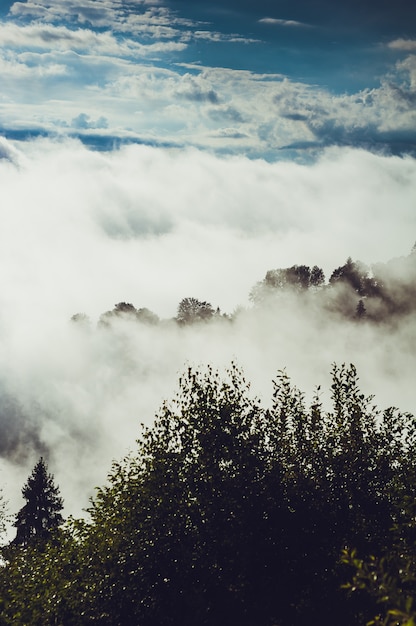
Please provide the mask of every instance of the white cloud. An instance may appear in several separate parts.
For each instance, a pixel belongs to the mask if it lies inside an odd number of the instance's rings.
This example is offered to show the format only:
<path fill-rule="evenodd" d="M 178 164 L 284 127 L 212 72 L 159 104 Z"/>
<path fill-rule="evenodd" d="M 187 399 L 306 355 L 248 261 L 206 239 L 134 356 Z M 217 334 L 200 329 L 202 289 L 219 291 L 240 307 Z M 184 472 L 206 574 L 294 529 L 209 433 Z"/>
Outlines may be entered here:
<path fill-rule="evenodd" d="M 397 50 L 409 52 L 416 51 L 416 40 L 407 39 L 399 38 L 388 43 L 388 47 L 394 50 Z"/>
<path fill-rule="evenodd" d="M 111 32 L 96 32 L 86 28 L 73 30 L 65 26 L 58 26 L 38 24 L 32 24 L 25 26 L 21 26 L 11 23 L 0 24 L 0 44 L 5 47 L 50 50 L 68 50 L 113 56 L 129 57 L 142 56 L 149 53 L 182 50 L 186 47 L 184 43 L 178 42 L 160 42 L 144 45 L 126 37 L 119 41 Z"/>
<path fill-rule="evenodd" d="M 416 183 L 416 160 L 376 156 L 363 151 L 332 149 L 312 166 L 281 162 L 273 164 L 241 158 L 217 158 L 205 152 L 164 150 L 135 145 L 110 153 L 89 152 L 77 142 L 41 140 L 21 144 L 0 140 L 0 214 L 2 226 L 0 233 L 0 339 L 2 346 L 0 361 L 2 398 L 18 399 L 14 421 L 34 440 L 34 435 L 51 449 L 51 466 L 71 512 L 79 514 L 94 486 L 103 482 L 112 458 L 119 458 L 134 443 L 141 420 L 149 423 L 163 398 L 173 395 L 176 380 L 186 361 L 222 366 L 234 357 L 246 370 L 256 392 L 269 394 L 271 377 L 277 369 L 286 366 L 296 382 L 310 393 L 314 384 L 328 385 L 331 362 L 355 361 L 368 393 L 377 392 L 380 403 L 394 403 L 407 410 L 414 410 L 414 340 L 413 326 L 385 337 L 378 329 L 358 331 L 313 315 L 311 310 L 289 308 L 254 316 L 249 310 L 234 327 L 227 324 L 187 332 L 174 328 L 120 327 L 116 334 L 78 331 L 67 322 L 72 314 L 83 310 L 95 320 L 120 300 L 147 307 L 163 317 L 173 316 L 181 297 L 194 296 L 230 312 L 239 304 L 246 304 L 250 289 L 269 269 L 301 263 L 322 265 L 327 274 L 350 255 L 369 263 L 408 253 L 415 240 L 414 190 Z M 20 464 L 2 462 L 5 490 L 13 512 L 19 507 L 18 494 L 39 453 L 24 445 L 29 457 Z"/>
<path fill-rule="evenodd" d="M 11 6 L 10 15 L 19 18 L 28 18 L 49 24 L 63 21 L 85 27 L 104 28 L 116 33 L 128 33 L 132 35 L 146 35 L 153 38 L 172 39 L 180 37 L 183 41 L 192 39 L 194 29 L 201 27 L 203 23 L 181 17 L 156 0 L 152 0 L 141 2 L 126 2 L 122 3 L 116 0 L 85 0 L 81 3 L 73 0 L 62 0 L 58 3 L 40 2 L 36 4 L 28 2 L 24 3 L 18 2 Z M 217 37 L 228 38 L 217 33 Z"/>
<path fill-rule="evenodd" d="M 105 117 L 108 121 L 108 133 L 118 135 L 128 132 L 142 140 L 159 140 L 218 149 L 241 150 L 234 142 L 235 134 L 246 138 L 243 149 L 249 153 L 273 152 L 276 158 L 283 147 L 310 142 L 317 145 L 387 145 L 395 135 L 411 142 L 415 124 L 415 65 L 412 57 L 398 63 L 395 70 L 379 87 L 352 94 L 334 95 L 325 90 L 273 76 L 216 68 L 189 67 L 185 74 L 173 67 L 166 69 L 153 64 L 137 63 L 118 55 L 110 58 L 103 49 L 95 54 L 76 53 L 68 49 L 3 54 L 3 67 L 10 81 L 4 85 L 3 97 L 9 95 L 9 103 L 5 102 L 0 115 L 9 124 L 15 119 L 19 126 L 32 123 L 34 117 L 43 121 L 47 128 L 59 130 L 63 127 L 55 120 L 66 120 L 67 124 L 82 111 L 94 118 Z M 28 90 L 26 81 L 36 80 L 36 100 Z M 30 109 L 24 109 L 25 100 L 32 105 Z M 232 125 L 232 135 L 224 131 Z"/>
<path fill-rule="evenodd" d="M 3 80 L 7 79 L 15 81 L 31 79 L 39 79 L 43 80 L 52 78 L 61 77 L 67 74 L 67 68 L 64 64 L 55 62 L 49 63 L 45 58 L 46 63 L 41 62 L 41 57 L 38 57 L 36 65 L 27 64 L 21 55 L 4 55 L 0 50 L 0 70 Z"/>
<path fill-rule="evenodd" d="M 310 28 L 310 25 L 305 23 L 294 20 L 279 19 L 275 18 L 265 17 L 258 20 L 259 23 L 274 25 L 289 27 L 305 27 Z"/>

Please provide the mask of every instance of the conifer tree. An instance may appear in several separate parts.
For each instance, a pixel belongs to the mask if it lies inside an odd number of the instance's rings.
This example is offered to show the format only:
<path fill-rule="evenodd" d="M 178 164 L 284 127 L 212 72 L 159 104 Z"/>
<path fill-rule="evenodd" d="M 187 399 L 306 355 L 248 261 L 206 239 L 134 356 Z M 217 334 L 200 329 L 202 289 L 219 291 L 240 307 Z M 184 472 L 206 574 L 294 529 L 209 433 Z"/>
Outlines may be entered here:
<path fill-rule="evenodd" d="M 19 545 L 27 545 L 34 540 L 43 540 L 48 538 L 52 530 L 56 528 L 62 523 L 63 519 L 61 513 L 63 506 L 63 501 L 59 493 L 59 489 L 54 483 L 54 479 L 52 475 L 48 473 L 44 459 L 41 457 L 37 463 L 22 490 L 22 495 L 27 502 L 16 515 L 16 520 L 14 524 L 17 529 L 16 536 L 13 543 Z"/>

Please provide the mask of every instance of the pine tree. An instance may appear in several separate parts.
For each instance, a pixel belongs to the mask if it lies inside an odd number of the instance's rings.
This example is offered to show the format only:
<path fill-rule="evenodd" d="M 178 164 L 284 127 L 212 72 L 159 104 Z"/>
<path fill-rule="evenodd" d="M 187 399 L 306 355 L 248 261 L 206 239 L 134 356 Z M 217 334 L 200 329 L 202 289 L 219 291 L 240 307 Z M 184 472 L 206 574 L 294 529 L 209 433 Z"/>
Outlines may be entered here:
<path fill-rule="evenodd" d="M 13 543 L 19 545 L 28 545 L 32 540 L 43 539 L 47 539 L 52 531 L 62 523 L 63 519 L 60 512 L 63 507 L 63 501 L 59 493 L 59 488 L 55 486 L 53 476 L 47 472 L 47 466 L 41 457 L 32 472 L 22 490 L 22 495 L 27 502 L 16 515 L 16 520 L 14 524 L 17 529 L 17 533 Z"/>
<path fill-rule="evenodd" d="M 361 319 L 366 315 L 366 309 L 364 303 L 362 299 L 361 298 L 358 302 L 356 309 L 356 318 Z"/>

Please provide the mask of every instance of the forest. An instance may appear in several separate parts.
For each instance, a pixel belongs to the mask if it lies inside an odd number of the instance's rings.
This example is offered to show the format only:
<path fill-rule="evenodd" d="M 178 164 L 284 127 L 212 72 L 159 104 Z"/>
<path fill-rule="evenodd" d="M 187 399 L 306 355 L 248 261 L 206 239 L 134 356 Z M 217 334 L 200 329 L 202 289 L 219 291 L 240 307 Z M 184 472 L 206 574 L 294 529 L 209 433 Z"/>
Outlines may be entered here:
<path fill-rule="evenodd" d="M 324 390 L 317 386 L 310 402 L 283 369 L 272 380 L 272 398 L 267 404 L 255 395 L 241 367 L 233 362 L 223 372 L 211 366 L 186 367 L 179 379 L 176 396 L 163 402 L 152 424 L 141 427 L 132 451 L 110 466 L 106 484 L 97 488 L 84 517 L 63 517 L 64 497 L 42 455 L 21 490 L 25 504 L 13 517 L 3 501 L 0 510 L 0 529 L 12 520 L 16 536 L 1 549 L 0 584 L 0 625 L 27 626 L 131 626 L 296 626 L 300 624 L 412 626 L 416 625 L 416 417 L 395 407 L 379 409 L 373 396 L 361 392 L 359 373 L 353 364 L 332 365 L 329 407 L 322 400 Z M 286 298 L 300 306 L 310 306 L 358 324 L 396 325 L 415 311 L 416 254 L 414 249 L 409 256 L 370 268 L 349 259 L 326 280 L 322 269 L 302 265 L 268 271 L 264 279 L 253 287 L 250 297 L 254 308 L 282 307 Z M 122 302 L 100 317 L 97 328 L 110 332 L 113 321 L 122 318 L 152 325 L 175 324 L 182 327 L 211 323 L 231 324 L 238 312 L 229 316 L 198 298 L 183 298 L 174 320 L 160 320 L 154 312 Z M 77 328 L 92 328 L 86 314 L 76 314 L 72 319 Z"/>

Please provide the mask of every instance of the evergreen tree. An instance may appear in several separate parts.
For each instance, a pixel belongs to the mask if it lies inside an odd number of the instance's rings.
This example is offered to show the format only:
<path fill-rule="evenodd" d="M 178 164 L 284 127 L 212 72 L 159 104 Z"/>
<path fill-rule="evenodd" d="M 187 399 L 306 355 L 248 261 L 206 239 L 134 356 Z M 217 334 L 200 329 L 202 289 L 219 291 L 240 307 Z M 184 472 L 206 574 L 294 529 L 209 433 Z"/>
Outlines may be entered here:
<path fill-rule="evenodd" d="M 53 476 L 47 472 L 47 467 L 42 456 L 37 463 L 22 490 L 22 495 L 27 502 L 16 515 L 16 520 L 14 524 L 17 529 L 16 536 L 13 543 L 19 545 L 28 545 L 32 540 L 41 539 L 47 539 L 50 535 L 51 531 L 56 528 L 62 523 L 63 519 L 60 512 L 63 507 L 63 501 L 59 494 L 59 488 L 55 486 Z"/>
<path fill-rule="evenodd" d="M 358 302 L 356 309 L 356 318 L 361 319 L 366 315 L 366 309 L 364 303 L 362 299 L 361 298 Z"/>

